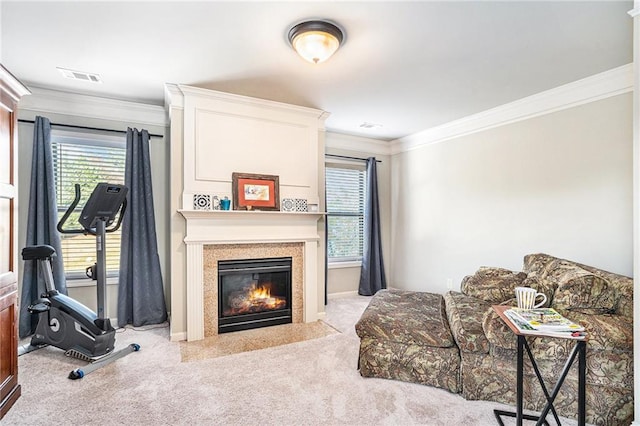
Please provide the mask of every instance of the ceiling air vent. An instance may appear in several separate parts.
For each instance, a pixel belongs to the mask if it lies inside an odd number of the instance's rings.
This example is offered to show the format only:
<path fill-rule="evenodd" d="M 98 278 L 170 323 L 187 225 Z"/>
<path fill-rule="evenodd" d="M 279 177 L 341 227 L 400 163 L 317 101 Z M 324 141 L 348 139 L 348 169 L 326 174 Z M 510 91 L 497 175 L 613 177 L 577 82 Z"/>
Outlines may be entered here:
<path fill-rule="evenodd" d="M 65 78 L 76 80 L 89 82 L 96 83 L 103 83 L 99 74 L 91 73 L 81 71 L 77 71 L 58 67 L 57 68 Z"/>

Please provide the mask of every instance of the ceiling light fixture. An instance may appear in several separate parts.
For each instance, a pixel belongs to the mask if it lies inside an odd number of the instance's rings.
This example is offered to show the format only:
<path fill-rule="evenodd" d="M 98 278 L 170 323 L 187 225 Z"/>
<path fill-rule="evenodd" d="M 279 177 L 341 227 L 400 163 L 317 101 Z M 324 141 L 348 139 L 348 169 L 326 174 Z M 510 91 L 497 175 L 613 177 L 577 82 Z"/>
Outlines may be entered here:
<path fill-rule="evenodd" d="M 291 28 L 288 33 L 288 41 L 296 52 L 303 58 L 308 61 L 316 64 L 323 62 L 333 55 L 341 44 L 344 38 L 344 33 L 339 27 L 330 22 L 322 20 L 313 20 L 299 23 Z"/>

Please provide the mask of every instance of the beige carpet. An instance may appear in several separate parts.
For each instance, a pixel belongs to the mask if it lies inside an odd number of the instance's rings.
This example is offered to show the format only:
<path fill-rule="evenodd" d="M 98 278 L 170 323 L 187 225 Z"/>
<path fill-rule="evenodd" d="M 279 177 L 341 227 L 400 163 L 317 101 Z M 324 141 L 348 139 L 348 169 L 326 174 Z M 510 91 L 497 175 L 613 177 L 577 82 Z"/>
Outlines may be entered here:
<path fill-rule="evenodd" d="M 268 327 L 221 334 L 198 341 L 180 343 L 182 361 L 187 362 L 213 358 L 294 343 L 328 336 L 340 332 L 321 320 L 311 323 L 286 324 Z"/>
<path fill-rule="evenodd" d="M 389 380 L 362 378 L 356 369 L 359 343 L 353 327 L 369 300 L 366 296 L 330 300 L 325 321 L 341 332 L 324 337 L 220 357 L 182 362 L 181 344 L 169 341 L 167 327 L 144 331 L 127 330 L 117 335 L 119 348 L 136 341 L 143 349 L 77 381 L 67 379 L 68 372 L 85 364 L 77 360 L 67 358 L 57 349 L 47 348 L 19 357 L 19 374 L 23 395 L 0 423 L 11 425 L 251 425 L 496 425 L 493 408 L 509 408 L 491 402 L 469 401 L 441 389 Z M 574 421 L 563 421 L 564 425 L 576 425 Z M 512 419 L 506 419 L 504 424 L 513 425 Z"/>

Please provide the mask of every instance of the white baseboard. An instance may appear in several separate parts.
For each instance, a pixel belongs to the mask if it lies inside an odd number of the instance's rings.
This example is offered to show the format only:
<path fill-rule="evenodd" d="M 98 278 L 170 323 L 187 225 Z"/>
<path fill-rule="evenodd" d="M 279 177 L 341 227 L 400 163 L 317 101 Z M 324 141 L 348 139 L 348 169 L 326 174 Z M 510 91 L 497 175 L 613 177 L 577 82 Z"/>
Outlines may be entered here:
<path fill-rule="evenodd" d="M 176 333 L 171 333 L 170 336 L 170 341 L 174 342 L 175 341 L 186 341 L 187 339 L 187 333 L 185 332 L 180 332 Z"/>
<path fill-rule="evenodd" d="M 327 299 L 331 300 L 332 299 L 336 299 L 350 297 L 357 296 L 359 292 L 355 291 L 349 291 L 347 292 L 331 293 L 327 295 Z"/>
<path fill-rule="evenodd" d="M 358 291 L 348 291 L 346 292 L 330 293 L 327 295 L 327 299 L 331 300 L 332 299 L 336 299 L 350 297 L 359 296 Z M 392 290 L 397 290 L 397 288 L 388 285 L 387 289 Z M 365 297 L 367 296 L 362 296 Z"/>

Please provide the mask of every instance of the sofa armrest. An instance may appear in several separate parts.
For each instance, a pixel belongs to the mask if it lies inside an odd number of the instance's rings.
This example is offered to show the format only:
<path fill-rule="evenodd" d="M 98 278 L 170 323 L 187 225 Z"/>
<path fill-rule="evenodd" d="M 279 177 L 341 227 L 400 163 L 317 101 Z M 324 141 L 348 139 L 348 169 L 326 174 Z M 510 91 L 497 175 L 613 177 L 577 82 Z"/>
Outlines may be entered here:
<path fill-rule="evenodd" d="M 444 297 L 447 315 L 452 334 L 460 350 L 464 352 L 473 352 L 488 353 L 489 348 L 487 339 L 482 328 L 482 322 L 485 311 L 490 308 L 490 304 L 480 299 L 463 294 L 459 292 L 449 291 Z"/>
<path fill-rule="evenodd" d="M 588 341 L 587 346 L 589 350 L 594 350 L 618 352 L 633 352 L 633 320 L 627 316 L 612 314 L 591 314 L 573 310 L 571 311 L 559 311 L 565 316 L 575 322 L 579 323 L 584 326 L 588 336 Z"/>
<path fill-rule="evenodd" d="M 496 347 L 514 350 L 517 348 L 517 341 L 516 336 L 513 332 L 494 310 L 493 308 L 490 308 L 484 312 L 482 323 L 482 327 L 490 347 Z"/>

